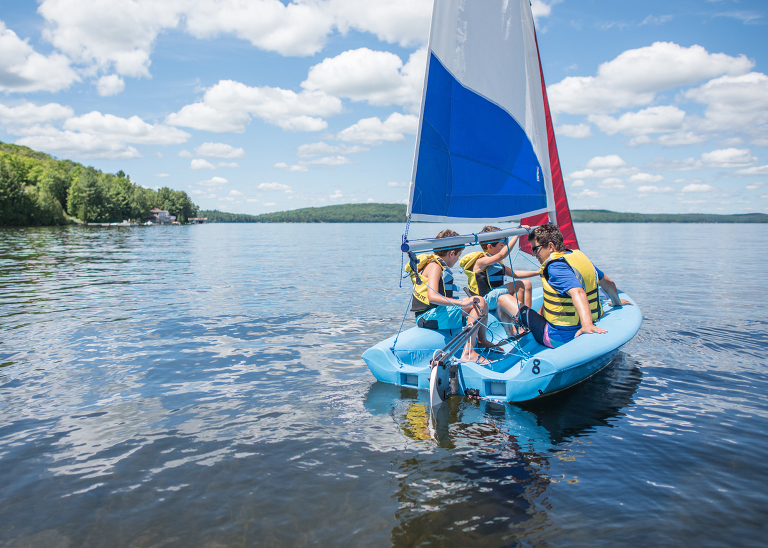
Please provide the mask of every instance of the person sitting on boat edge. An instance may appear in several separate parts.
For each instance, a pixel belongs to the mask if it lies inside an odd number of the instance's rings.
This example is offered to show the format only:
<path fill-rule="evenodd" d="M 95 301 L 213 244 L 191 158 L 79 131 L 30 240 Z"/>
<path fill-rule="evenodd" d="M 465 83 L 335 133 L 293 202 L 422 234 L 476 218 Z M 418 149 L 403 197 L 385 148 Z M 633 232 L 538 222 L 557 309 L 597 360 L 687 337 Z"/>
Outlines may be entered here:
<path fill-rule="evenodd" d="M 409 264 L 406 269 L 414 286 L 411 309 L 415 314 L 419 327 L 436 330 L 451 329 L 461 329 L 465 324 L 476 321 L 478 316 L 475 306 L 479 309 L 481 315 L 488 311 L 486 300 L 479 296 L 458 299 L 454 297 L 459 287 L 455 285 L 451 269 L 458 261 L 464 246 L 445 249 L 435 249 L 432 254 L 417 255 L 418 266 L 415 274 Z M 479 361 L 483 360 L 475 350 L 475 336 L 467 340 L 462 357 L 464 361 Z M 477 334 L 478 343 L 485 347 L 494 347 L 486 340 L 486 326 L 481 326 Z M 436 237 L 441 238 L 459 236 L 455 231 L 447 229 L 440 232 Z M 417 276 L 421 283 L 416 283 Z"/>
<path fill-rule="evenodd" d="M 531 331 L 534 337 L 540 344 L 553 348 L 560 346 L 585 333 L 603 333 L 607 331 L 593 324 L 604 314 L 599 297 L 598 286 L 607 293 L 614 308 L 633 304 L 619 297 L 617 285 L 590 261 L 585 254 L 578 250 L 569 250 L 565 248 L 562 234 L 556 226 L 547 224 L 536 228 L 528 236 L 533 254 L 542 265 L 540 272 L 544 294 L 544 302 L 539 314 L 526 305 L 521 306 L 516 318 L 519 323 Z"/>
<path fill-rule="evenodd" d="M 484 297 L 488 305 L 489 310 L 497 310 L 508 334 L 517 334 L 511 321 L 521 304 L 531 307 L 531 295 L 532 287 L 530 281 L 516 278 L 528 278 L 538 275 L 539 271 L 514 271 L 502 263 L 517 242 L 519 236 L 514 236 L 511 241 L 506 238 L 499 241 L 481 244 L 482 251 L 470 253 L 461 258 L 459 265 L 463 268 L 469 283 L 469 289 L 472 294 Z M 499 227 L 487 226 L 482 229 L 481 233 L 499 231 Z M 513 277 L 513 281 L 505 284 L 505 276 Z"/>

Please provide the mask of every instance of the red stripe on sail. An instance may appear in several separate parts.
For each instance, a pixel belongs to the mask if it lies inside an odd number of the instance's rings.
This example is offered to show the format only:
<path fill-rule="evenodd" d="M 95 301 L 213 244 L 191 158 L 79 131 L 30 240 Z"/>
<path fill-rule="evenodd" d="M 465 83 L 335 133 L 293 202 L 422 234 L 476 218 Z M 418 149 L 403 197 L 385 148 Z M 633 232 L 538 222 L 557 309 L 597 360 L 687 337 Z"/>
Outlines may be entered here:
<path fill-rule="evenodd" d="M 534 37 L 536 41 L 537 55 L 539 60 L 548 142 L 553 190 L 553 195 L 556 207 L 556 217 L 558 226 L 563 235 L 566 248 L 573 249 L 580 249 L 575 233 L 565 190 L 549 105 L 538 46 L 537 38 L 534 29 Z M 548 213 L 545 213 L 523 219 L 521 223 L 530 226 L 536 226 L 549 223 Z M 521 250 L 531 254 L 531 250 L 527 237 L 521 237 L 520 242 Z"/>

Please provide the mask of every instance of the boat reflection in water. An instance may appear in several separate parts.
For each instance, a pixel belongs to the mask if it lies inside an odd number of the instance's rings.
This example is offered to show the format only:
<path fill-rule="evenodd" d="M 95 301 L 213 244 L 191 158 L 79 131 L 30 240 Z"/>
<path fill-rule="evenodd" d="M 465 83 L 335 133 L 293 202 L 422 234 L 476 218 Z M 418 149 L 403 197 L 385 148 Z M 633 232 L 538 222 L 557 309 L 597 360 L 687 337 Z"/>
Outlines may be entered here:
<path fill-rule="evenodd" d="M 425 543 L 441 545 L 476 544 L 481 541 L 484 546 L 515 544 L 520 541 L 533 542 L 547 524 L 548 503 L 542 495 L 551 483 L 577 482 L 579 478 L 550 475 L 550 462 L 588 457 L 588 446 L 577 439 L 593 434 L 599 427 L 610 427 L 624 415 L 623 409 L 629 405 L 642 377 L 641 371 L 631 358 L 620 351 L 610 365 L 589 380 L 571 389 L 522 407 L 454 396 L 438 407 L 438 416 L 431 418 L 426 394 L 417 390 L 378 382 L 372 385 L 365 400 L 365 407 L 373 414 L 391 414 L 403 435 L 416 443 L 399 452 L 393 463 L 398 510 L 395 516 L 399 524 L 391 531 L 394 546 L 410 546 Z"/>

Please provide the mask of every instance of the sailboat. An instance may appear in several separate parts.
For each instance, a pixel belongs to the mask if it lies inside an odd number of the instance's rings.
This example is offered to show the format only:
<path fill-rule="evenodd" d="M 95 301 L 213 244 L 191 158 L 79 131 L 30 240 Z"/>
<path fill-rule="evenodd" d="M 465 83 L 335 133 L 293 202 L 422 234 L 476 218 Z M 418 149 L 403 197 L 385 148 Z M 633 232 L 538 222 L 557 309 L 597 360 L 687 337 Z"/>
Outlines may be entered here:
<path fill-rule="evenodd" d="M 415 271 L 416 253 L 455 246 L 468 246 L 527 234 L 526 228 L 516 227 L 490 232 L 435 239 L 407 240 L 410 221 L 478 223 L 514 222 L 530 226 L 553 223 L 562 231 L 567 249 L 578 249 L 561 171 L 529 0 L 489 0 L 470 2 L 463 0 L 435 0 L 430 34 L 427 67 L 407 213 L 408 218 L 401 248 Z M 506 402 L 522 402 L 553 394 L 585 380 L 609 364 L 622 345 L 632 339 L 641 327 L 642 315 L 638 306 L 612 307 L 603 294 L 603 315 L 596 323 L 608 333 L 583 335 L 555 349 L 539 345 L 531 334 L 509 339 L 500 320 L 493 312 L 461 330 L 434 330 L 415 327 L 402 331 L 368 349 L 362 356 L 376 379 L 390 384 L 429 390 L 433 409 L 453 394 Z M 464 343 L 483 323 L 490 339 L 508 341 L 484 363 L 467 362 L 460 359 Z M 532 307 L 536 311 L 544 303 L 541 288 L 533 292 Z M 531 252 L 526 238 L 521 238 L 521 251 Z M 633 302 L 629 296 L 620 291 L 621 298 Z"/>

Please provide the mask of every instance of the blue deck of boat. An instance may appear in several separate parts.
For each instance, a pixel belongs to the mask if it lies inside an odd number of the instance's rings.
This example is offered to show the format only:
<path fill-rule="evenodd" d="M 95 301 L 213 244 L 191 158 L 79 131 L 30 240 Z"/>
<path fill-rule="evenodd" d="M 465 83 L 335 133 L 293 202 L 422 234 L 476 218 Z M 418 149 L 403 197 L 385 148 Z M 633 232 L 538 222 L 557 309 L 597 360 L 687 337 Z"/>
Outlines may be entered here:
<path fill-rule="evenodd" d="M 638 306 L 610 307 L 610 301 L 603 301 L 605 315 L 596 323 L 608 333 L 583 335 L 554 350 L 538 344 L 529 333 L 517 342 L 518 349 L 510 343 L 502 347 L 503 353 L 486 354 L 492 360 L 490 364 L 459 362 L 459 381 L 460 395 L 468 389 L 476 389 L 480 397 L 493 400 L 513 402 L 525 401 L 548 395 L 570 387 L 588 378 L 606 366 L 622 345 L 631 340 L 641 327 L 642 315 Z M 366 351 L 363 356 L 372 373 L 378 380 L 400 386 L 429 390 L 430 361 L 435 351 L 441 349 L 458 331 L 438 331 L 414 327 L 380 342 Z M 503 327 L 492 312 L 488 319 L 489 340 L 502 340 L 504 335 Z M 534 290 L 532 307 L 537 310 L 542 304 L 541 289 Z M 622 298 L 634 302 L 628 295 L 621 293 Z"/>

